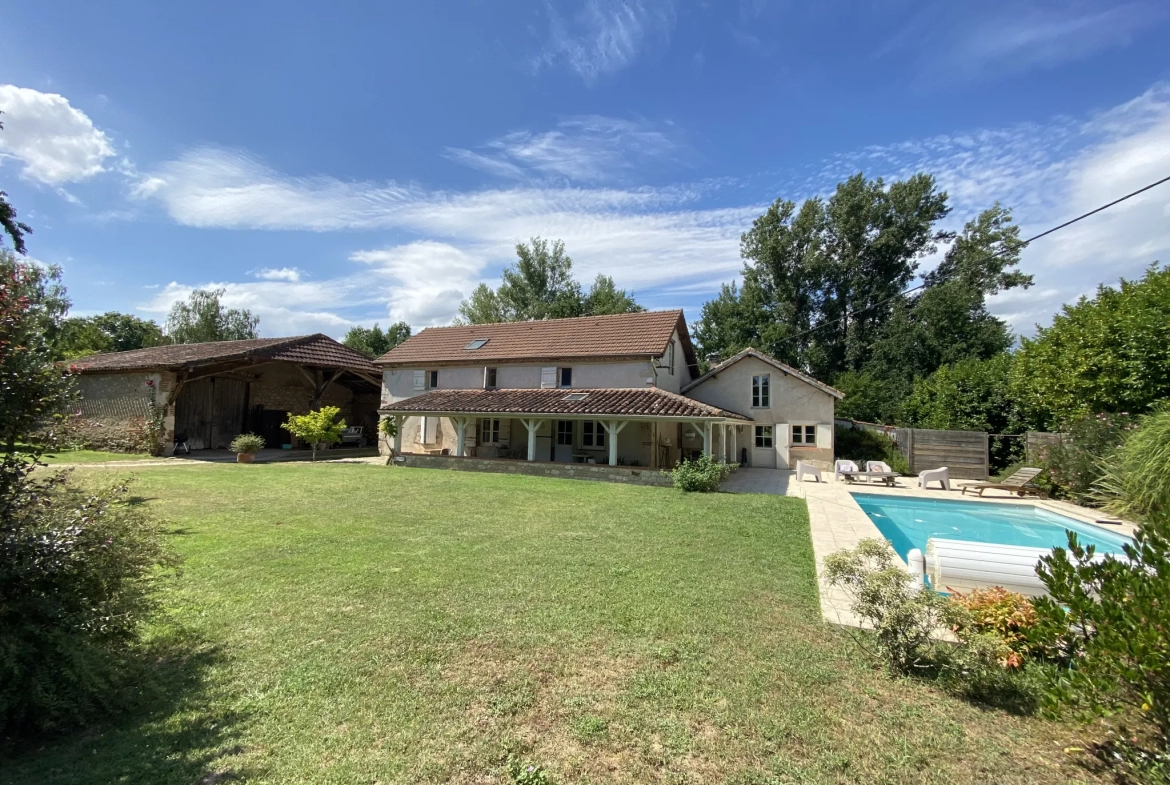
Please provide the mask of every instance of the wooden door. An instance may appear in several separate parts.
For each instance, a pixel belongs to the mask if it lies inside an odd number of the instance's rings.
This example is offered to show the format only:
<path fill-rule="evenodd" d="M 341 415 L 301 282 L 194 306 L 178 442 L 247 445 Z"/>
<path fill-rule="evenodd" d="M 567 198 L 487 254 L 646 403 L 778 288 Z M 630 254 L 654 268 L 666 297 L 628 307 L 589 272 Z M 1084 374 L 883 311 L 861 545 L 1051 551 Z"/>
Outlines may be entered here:
<path fill-rule="evenodd" d="M 247 408 L 248 386 L 246 382 L 230 379 L 212 377 L 211 381 L 213 389 L 209 446 L 213 449 L 227 449 L 233 439 L 241 433 Z"/>
<path fill-rule="evenodd" d="M 247 386 L 245 382 L 222 378 L 211 377 L 185 383 L 176 402 L 175 430 L 177 435 L 185 435 L 190 449 L 225 449 L 232 439 L 241 432 L 247 402 Z"/>

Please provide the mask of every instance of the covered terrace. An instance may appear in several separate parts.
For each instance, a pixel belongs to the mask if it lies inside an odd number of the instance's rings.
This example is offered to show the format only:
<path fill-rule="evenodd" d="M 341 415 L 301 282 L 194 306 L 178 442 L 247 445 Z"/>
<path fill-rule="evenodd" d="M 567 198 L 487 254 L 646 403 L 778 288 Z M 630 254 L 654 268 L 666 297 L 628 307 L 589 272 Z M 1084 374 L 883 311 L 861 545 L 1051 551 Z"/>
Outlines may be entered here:
<path fill-rule="evenodd" d="M 502 433 L 508 433 L 509 449 L 486 456 L 486 451 L 477 451 L 477 457 L 505 457 L 530 461 L 589 462 L 667 468 L 681 457 L 700 452 L 726 462 L 736 462 L 741 443 L 746 446 L 745 428 L 752 421 L 745 416 L 653 387 L 642 388 L 544 389 L 438 389 L 379 408 L 382 418 L 392 418 L 397 426 L 393 446 L 395 454 L 403 454 L 404 425 L 408 417 L 443 418 L 450 422 L 455 435 L 454 456 L 469 456 L 472 443 L 482 448 Z M 692 438 L 696 448 L 688 451 L 687 444 Z"/>

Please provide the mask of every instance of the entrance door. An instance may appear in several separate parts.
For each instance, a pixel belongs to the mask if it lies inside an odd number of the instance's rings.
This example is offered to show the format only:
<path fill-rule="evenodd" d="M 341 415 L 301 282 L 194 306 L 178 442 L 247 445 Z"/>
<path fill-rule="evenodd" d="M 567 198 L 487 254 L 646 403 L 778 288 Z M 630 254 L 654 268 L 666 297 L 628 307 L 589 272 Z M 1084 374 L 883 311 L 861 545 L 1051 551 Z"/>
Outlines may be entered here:
<path fill-rule="evenodd" d="M 574 439 L 574 422 L 570 420 L 560 420 L 556 422 L 556 439 L 553 460 L 559 462 L 572 462 Z"/>
<path fill-rule="evenodd" d="M 180 392 L 176 405 L 175 428 L 176 434 L 186 436 L 190 449 L 224 449 L 241 431 L 247 404 L 247 386 L 245 382 L 228 379 L 211 377 L 190 382 L 184 385 Z"/>

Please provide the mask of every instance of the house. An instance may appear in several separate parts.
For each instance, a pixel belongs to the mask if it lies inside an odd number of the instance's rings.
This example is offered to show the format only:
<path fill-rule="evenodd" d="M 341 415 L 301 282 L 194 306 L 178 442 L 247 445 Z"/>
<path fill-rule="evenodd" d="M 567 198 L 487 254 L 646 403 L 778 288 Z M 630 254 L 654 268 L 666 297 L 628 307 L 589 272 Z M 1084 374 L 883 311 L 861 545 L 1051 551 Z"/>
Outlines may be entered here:
<path fill-rule="evenodd" d="M 793 466 L 798 458 L 831 463 L 833 410 L 839 392 L 755 350 L 747 350 L 701 376 L 682 310 L 675 310 L 550 320 L 424 329 L 375 361 L 383 368 L 381 415 L 398 425 L 392 448 L 397 455 L 444 457 L 450 456 L 609 467 L 614 477 L 631 475 L 617 468 L 670 469 L 682 458 L 708 454 L 725 461 L 772 468 Z M 427 463 L 411 456 L 412 466 Z M 454 465 L 448 460 L 428 464 Z"/>
<path fill-rule="evenodd" d="M 257 432 L 272 448 L 291 443 L 291 435 L 280 427 L 289 414 L 303 414 L 323 405 L 337 406 L 348 424 L 368 424 L 371 434 L 377 421 L 381 369 L 368 358 L 323 334 L 304 336 L 172 345 L 88 356 L 72 362 L 71 371 L 78 375 L 83 436 L 93 444 L 131 445 L 155 412 L 161 417 L 168 449 L 172 447 L 176 434 L 185 438 L 190 449 L 223 449 L 241 432 Z"/>

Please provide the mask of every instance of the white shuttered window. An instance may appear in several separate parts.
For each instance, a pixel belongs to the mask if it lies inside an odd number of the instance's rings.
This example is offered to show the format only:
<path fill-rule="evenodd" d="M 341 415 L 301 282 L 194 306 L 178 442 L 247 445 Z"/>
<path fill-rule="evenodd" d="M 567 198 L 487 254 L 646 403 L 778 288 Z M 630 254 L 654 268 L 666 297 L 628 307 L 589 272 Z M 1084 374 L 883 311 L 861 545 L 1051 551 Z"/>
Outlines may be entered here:
<path fill-rule="evenodd" d="M 541 388 L 557 388 L 557 368 L 555 367 L 544 367 L 541 371 Z"/>
<path fill-rule="evenodd" d="M 421 390 L 425 389 L 425 371 L 419 370 L 413 371 L 413 390 Z"/>

